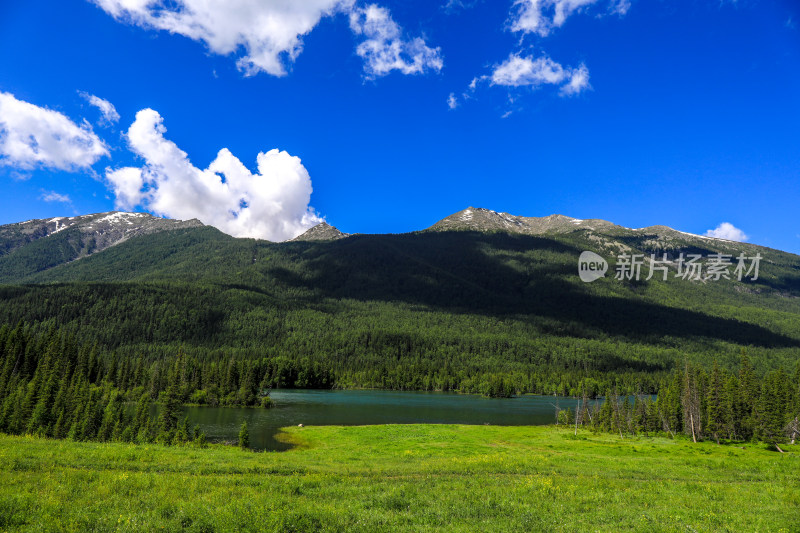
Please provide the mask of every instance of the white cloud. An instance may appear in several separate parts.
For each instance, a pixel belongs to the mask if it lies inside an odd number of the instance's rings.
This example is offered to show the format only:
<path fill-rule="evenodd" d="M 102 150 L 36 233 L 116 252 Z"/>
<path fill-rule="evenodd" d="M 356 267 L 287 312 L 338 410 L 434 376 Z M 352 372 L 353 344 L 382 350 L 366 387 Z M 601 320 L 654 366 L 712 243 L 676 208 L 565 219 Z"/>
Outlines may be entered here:
<path fill-rule="evenodd" d="M 56 202 L 66 203 L 71 205 L 72 201 L 68 195 L 61 194 L 54 191 L 43 191 L 40 199 L 44 201 L 49 203 Z"/>
<path fill-rule="evenodd" d="M 243 49 L 244 53 L 237 61 L 238 68 L 249 76 L 263 71 L 276 76 L 286 75 L 286 64 L 295 60 L 302 50 L 302 38 L 316 26 L 322 17 L 331 15 L 342 9 L 349 8 L 353 0 L 175 0 L 168 2 L 160 0 L 92 0 L 102 9 L 118 20 L 151 29 L 163 30 L 202 42 L 214 53 L 222 55 L 234 54 Z"/>
<path fill-rule="evenodd" d="M 349 13 L 352 31 L 368 38 L 358 46 L 357 53 L 366 60 L 365 69 L 369 77 L 379 77 L 394 69 L 409 74 L 441 69 L 441 58 L 438 49 L 429 48 L 421 38 L 403 39 L 400 27 L 394 22 L 386 9 L 373 5 L 362 8 L 355 7 L 354 0 L 170 0 L 91 0 L 98 6 L 119 21 L 151 29 L 168 31 L 204 43 L 211 52 L 222 55 L 239 55 L 236 66 L 248 76 L 263 72 L 282 77 L 303 50 L 303 37 L 312 31 L 322 18 L 342 13 Z"/>
<path fill-rule="evenodd" d="M 484 76 L 472 82 L 471 87 L 479 81 L 488 80 L 490 84 L 495 86 L 518 87 L 526 86 L 535 88 L 544 85 L 556 85 L 561 87 L 560 93 L 565 96 L 577 94 L 590 87 L 588 69 L 582 64 L 577 68 L 566 68 L 546 56 L 535 58 L 512 53 L 504 62 L 496 66 L 490 76 Z"/>
<path fill-rule="evenodd" d="M 257 173 L 253 174 L 226 148 L 221 149 L 207 169 L 202 170 L 192 165 L 187 155 L 175 144 L 164 137 L 166 131 L 161 115 L 152 109 L 145 109 L 138 112 L 135 120 L 127 132 L 127 138 L 131 149 L 145 160 L 142 168 L 107 169 L 106 177 L 115 194 L 117 208 L 129 210 L 138 205 L 160 215 L 181 219 L 196 218 L 233 236 L 261 238 L 280 242 L 293 237 L 322 221 L 308 206 L 312 189 L 310 176 L 298 158 L 276 149 L 257 154 Z"/>
<path fill-rule="evenodd" d="M 561 88 L 560 93 L 565 96 L 569 96 L 576 95 L 590 88 L 589 79 L 589 75 L 588 68 L 582 63 L 578 68 L 569 70 L 569 81 Z"/>
<path fill-rule="evenodd" d="M 544 85 L 557 85 L 561 96 L 573 96 L 591 88 L 589 81 L 589 71 L 585 64 L 581 64 L 577 67 L 565 67 L 551 59 L 546 55 L 536 58 L 524 56 L 522 52 L 511 53 L 504 62 L 496 66 L 491 75 L 476 77 L 471 83 L 469 89 L 474 91 L 478 82 L 489 80 L 490 85 L 510 87 L 538 87 Z M 522 45 L 526 34 L 533 34 L 539 37 L 546 37 L 555 29 L 563 26 L 570 16 L 600 4 L 608 5 L 606 12 L 598 15 L 612 14 L 625 15 L 631 6 L 631 0 L 514 0 L 507 26 L 511 31 L 524 34 L 519 44 Z"/>
<path fill-rule="evenodd" d="M 612 1 L 609 10 L 613 14 L 617 14 L 623 16 L 628 12 L 631 6 L 631 0 L 615 0 L 617 1 Z"/>
<path fill-rule="evenodd" d="M 543 37 L 548 35 L 554 28 L 561 27 L 569 16 L 587 7 L 599 2 L 601 0 L 516 0 L 510 26 L 513 32 L 535 33 Z M 627 11 L 629 4 L 627 0 L 612 1 L 612 9 L 623 14 Z"/>
<path fill-rule="evenodd" d="M 708 230 L 706 231 L 705 236 L 741 242 L 747 241 L 748 237 L 744 232 L 728 222 L 722 222 L 717 228 Z"/>
<path fill-rule="evenodd" d="M 119 121 L 120 117 L 116 109 L 112 103 L 107 100 L 85 92 L 79 92 L 80 96 L 84 98 L 89 104 L 100 110 L 101 114 L 101 119 L 98 123 L 105 125 L 109 125 Z"/>
<path fill-rule="evenodd" d="M 80 127 L 61 113 L 16 99 L 12 94 L 0 92 L 0 164 L 28 170 L 38 167 L 42 167 L 70 171 L 88 168 L 103 156 L 108 155 L 108 150 L 105 144 L 92 130 L 90 125 L 84 122 Z"/>
<path fill-rule="evenodd" d="M 144 201 L 145 193 L 142 189 L 145 183 L 141 168 L 131 167 L 124 167 L 117 169 L 106 169 L 106 178 L 111 185 L 115 196 L 115 207 L 122 210 L 131 211 L 138 205 Z"/>
<path fill-rule="evenodd" d="M 495 68 L 490 77 L 491 85 L 514 86 L 540 85 L 544 83 L 551 84 L 558 84 L 564 81 L 567 76 L 562 66 L 547 57 L 531 58 L 512 54 L 506 60 Z"/>
<path fill-rule="evenodd" d="M 418 74 L 429 70 L 440 71 L 443 65 L 440 48 L 429 48 L 421 37 L 410 39 L 404 38 L 402 29 L 392 18 L 387 9 L 372 4 L 364 8 L 353 9 L 350 15 L 350 27 L 355 34 L 365 36 L 366 40 L 358 45 L 356 53 L 364 59 L 367 76 L 373 78 L 385 75 L 396 69 L 404 74 Z"/>
<path fill-rule="evenodd" d="M 450 93 L 447 100 L 448 106 L 451 110 L 455 109 L 459 106 L 458 100 L 454 93 Z"/>

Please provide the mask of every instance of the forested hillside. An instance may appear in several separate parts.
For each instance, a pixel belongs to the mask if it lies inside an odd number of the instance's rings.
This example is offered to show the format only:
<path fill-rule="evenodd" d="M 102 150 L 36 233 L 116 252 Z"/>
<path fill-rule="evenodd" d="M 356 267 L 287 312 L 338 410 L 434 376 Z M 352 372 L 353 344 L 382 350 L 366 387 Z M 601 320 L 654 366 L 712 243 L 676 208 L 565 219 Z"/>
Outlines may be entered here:
<path fill-rule="evenodd" d="M 276 387 L 366 387 L 455 390 L 498 395 L 520 392 L 577 394 L 583 382 L 600 395 L 609 387 L 654 393 L 665 374 L 686 359 L 709 369 L 714 359 L 724 369 L 735 370 L 744 350 L 758 373 L 781 368 L 791 373 L 800 353 L 800 257 L 760 247 L 670 233 L 625 231 L 616 226 L 601 233 L 587 228 L 537 235 L 467 229 L 395 235 L 355 235 L 333 241 L 273 243 L 229 237 L 210 227 L 181 229 L 134 237 L 84 259 L 60 263 L 51 257 L 60 249 L 42 246 L 27 251 L 47 268 L 5 272 L 0 289 L 0 323 L 13 328 L 23 322 L 38 331 L 55 326 L 82 342 L 97 343 L 97 350 L 112 360 L 170 364 L 180 351 L 197 364 L 257 363 L 259 383 Z M 760 253 L 763 257 L 758 280 L 691 281 L 683 279 L 614 280 L 615 252 L 626 249 L 644 253 Z M 609 276 L 590 284 L 579 281 L 576 262 L 582 250 L 593 250 L 610 259 Z"/>

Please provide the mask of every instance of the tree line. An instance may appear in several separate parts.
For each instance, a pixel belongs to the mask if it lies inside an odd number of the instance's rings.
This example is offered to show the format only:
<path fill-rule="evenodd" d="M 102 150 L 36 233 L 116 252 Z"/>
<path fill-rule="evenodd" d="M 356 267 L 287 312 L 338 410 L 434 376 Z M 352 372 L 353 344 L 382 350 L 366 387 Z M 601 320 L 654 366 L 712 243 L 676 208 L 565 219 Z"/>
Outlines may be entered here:
<path fill-rule="evenodd" d="M 49 437 L 83 440 L 204 444 L 205 437 L 198 427 L 189 428 L 187 419 L 180 416 L 183 404 L 270 407 L 269 390 L 274 387 L 297 387 L 329 388 L 353 375 L 329 370 L 318 361 L 298 362 L 287 358 L 238 359 L 222 356 L 202 359 L 179 350 L 167 357 L 122 357 L 101 347 L 95 342 L 81 342 L 65 329 L 20 323 L 14 327 L 0 325 L 0 431 L 11 434 L 36 434 Z M 792 374 L 780 368 L 760 375 L 743 352 L 738 369 L 731 372 L 714 363 L 710 370 L 687 362 L 654 382 L 642 380 L 641 376 L 620 374 L 616 380 L 609 380 L 607 375 L 583 376 L 572 389 L 554 370 L 542 370 L 540 374 L 483 374 L 466 378 L 480 392 L 489 396 L 510 396 L 535 379 L 560 389 L 556 392 L 582 398 L 578 408 L 559 412 L 558 422 L 623 434 L 687 434 L 696 441 L 703 439 L 738 441 L 757 439 L 777 445 L 800 436 L 800 363 Z M 449 381 L 447 368 L 420 377 L 424 386 L 463 387 L 464 381 Z M 391 383 L 392 373 L 388 371 L 382 384 Z"/>
<path fill-rule="evenodd" d="M 606 390 L 604 402 L 592 402 L 585 392 L 576 409 L 559 411 L 558 416 L 559 423 L 583 427 L 626 435 L 662 433 L 673 437 L 683 433 L 695 441 L 710 439 L 718 443 L 722 441 L 746 441 L 754 439 L 771 444 L 781 451 L 780 444 L 787 442 L 794 443 L 800 434 L 800 361 L 791 375 L 782 369 L 772 370 L 761 376 L 756 373 L 747 355 L 743 352 L 738 370 L 733 372 L 721 368 L 715 362 L 710 371 L 687 362 L 662 381 L 657 398 L 642 394 L 631 395 L 623 394 L 616 388 Z"/>
<path fill-rule="evenodd" d="M 11 434 L 34 434 L 48 437 L 81 440 L 136 442 L 158 442 L 164 444 L 194 443 L 203 446 L 207 439 L 198 426 L 190 429 L 186 418 L 181 416 L 181 406 L 199 397 L 205 397 L 205 391 L 196 390 L 194 379 L 201 370 L 188 364 L 186 357 L 179 353 L 170 361 L 157 364 L 155 374 L 147 371 L 143 360 L 133 363 L 103 352 L 96 343 L 81 343 L 68 333 L 52 327 L 45 329 L 20 324 L 11 330 L 7 325 L 0 328 L 0 431 Z M 223 381 L 214 389 L 229 405 L 271 405 L 269 397 L 254 379 L 250 367 L 241 374 L 239 366 L 229 365 Z"/>

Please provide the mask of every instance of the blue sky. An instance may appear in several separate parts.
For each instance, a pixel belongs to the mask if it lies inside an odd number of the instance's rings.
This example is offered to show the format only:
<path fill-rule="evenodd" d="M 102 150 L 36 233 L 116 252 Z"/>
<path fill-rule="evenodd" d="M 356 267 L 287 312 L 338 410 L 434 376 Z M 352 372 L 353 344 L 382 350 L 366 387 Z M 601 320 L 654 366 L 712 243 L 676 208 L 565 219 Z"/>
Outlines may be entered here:
<path fill-rule="evenodd" d="M 177 218 L 197 217 L 232 234 L 282 240 L 323 218 L 345 232 L 402 232 L 420 229 L 470 205 L 531 217 L 559 213 L 580 218 L 602 218 L 631 228 L 662 224 L 701 235 L 727 221 L 755 243 L 800 253 L 800 97 L 800 7 L 793 1 L 647 0 L 400 1 L 310 0 L 303 2 L 236 0 L 200 9 L 194 0 L 177 0 L 164 7 L 148 0 L 42 1 L 0 3 L 0 184 L 0 223 L 120 209 L 144 210 Z M 106 116 L 89 100 L 115 109 Z"/>

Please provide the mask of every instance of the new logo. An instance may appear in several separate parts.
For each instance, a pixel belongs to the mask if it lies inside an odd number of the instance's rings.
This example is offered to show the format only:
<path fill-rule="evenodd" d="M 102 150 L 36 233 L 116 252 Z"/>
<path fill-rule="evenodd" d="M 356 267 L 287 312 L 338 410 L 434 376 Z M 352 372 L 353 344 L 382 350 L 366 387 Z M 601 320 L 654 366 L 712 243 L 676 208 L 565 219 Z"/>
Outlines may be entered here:
<path fill-rule="evenodd" d="M 604 277 L 608 269 L 608 264 L 604 258 L 594 252 L 588 251 L 581 252 L 579 259 L 579 273 L 580 279 L 584 282 L 592 282 L 600 278 Z"/>

